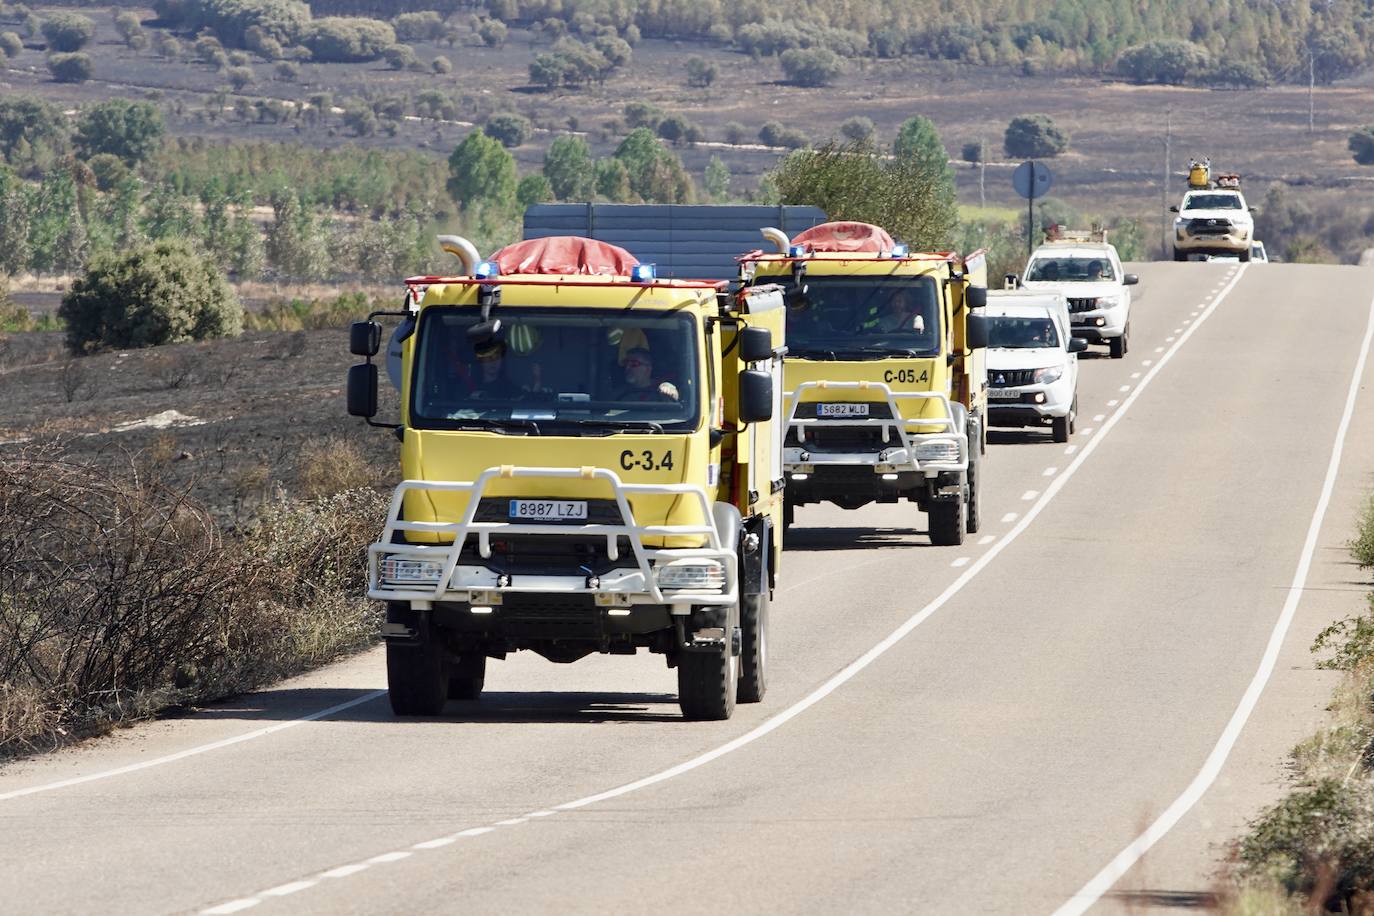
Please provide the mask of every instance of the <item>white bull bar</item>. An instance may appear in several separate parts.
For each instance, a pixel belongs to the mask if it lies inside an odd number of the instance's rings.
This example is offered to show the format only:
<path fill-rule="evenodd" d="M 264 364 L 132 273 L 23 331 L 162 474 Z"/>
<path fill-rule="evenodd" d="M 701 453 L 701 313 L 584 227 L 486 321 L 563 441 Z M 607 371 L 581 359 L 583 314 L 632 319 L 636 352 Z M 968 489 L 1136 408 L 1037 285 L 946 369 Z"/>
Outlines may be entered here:
<path fill-rule="evenodd" d="M 381 540 L 368 547 L 368 599 L 392 601 L 479 601 L 492 604 L 491 596 L 508 593 L 585 594 L 598 596 L 598 604 L 624 603 L 632 597 L 646 597 L 654 604 L 683 605 L 733 605 L 739 596 L 734 548 L 723 545 L 705 489 L 691 484 L 632 484 L 623 482 L 614 471 L 595 467 L 565 468 L 503 466 L 488 468 L 473 482 L 405 480 L 394 492 Z M 470 535 L 476 535 L 480 557 L 491 558 L 491 536 L 532 535 L 547 537 L 606 537 L 607 557 L 613 562 L 620 559 L 617 538 L 629 539 L 636 574 L 596 577 L 584 574 L 561 576 L 490 575 L 491 581 L 454 583 L 462 551 Z M 497 479 L 529 478 L 598 481 L 610 484 L 622 524 L 475 522 L 475 517 L 490 481 Z M 653 566 L 684 559 L 710 559 L 720 562 L 725 573 L 726 590 L 659 589 Z M 636 521 L 628 499 L 634 495 L 696 497 L 705 523 L 696 525 L 640 525 Z M 463 517 L 459 522 L 404 521 L 400 518 L 406 491 L 469 493 Z M 436 585 L 384 582 L 379 573 L 383 555 L 443 564 Z M 646 537 L 684 537 L 706 537 L 709 546 L 697 548 L 649 548 L 642 543 Z M 391 543 L 397 531 L 452 535 L 453 543 L 433 544 Z"/>
<path fill-rule="evenodd" d="M 886 383 L 863 381 L 840 382 L 813 381 L 801 383 L 794 391 L 784 393 L 790 399 L 787 414 L 788 427 L 795 430 L 800 447 L 790 447 L 784 450 L 784 467 L 789 472 L 799 472 L 800 465 L 819 466 L 873 466 L 876 474 L 880 470 L 921 472 L 962 472 L 968 468 L 968 444 L 966 432 L 957 424 L 949 397 L 939 392 L 894 392 Z M 803 392 L 813 389 L 874 392 L 886 398 L 890 417 L 834 418 L 796 418 Z M 813 453 L 805 448 L 806 430 L 812 427 L 866 427 L 881 426 L 885 441 L 891 438 L 891 431 L 894 427 L 902 444 L 872 452 L 842 453 Z M 944 416 L 937 418 L 904 418 L 897 402 L 902 399 L 936 400 L 943 406 Z M 951 443 L 957 447 L 958 458 L 954 461 L 929 460 L 921 461 L 917 456 L 918 447 L 932 442 Z M 944 427 L 941 432 L 915 433 L 910 428 L 922 426 Z M 805 460 L 792 460 L 796 452 L 805 453 Z"/>

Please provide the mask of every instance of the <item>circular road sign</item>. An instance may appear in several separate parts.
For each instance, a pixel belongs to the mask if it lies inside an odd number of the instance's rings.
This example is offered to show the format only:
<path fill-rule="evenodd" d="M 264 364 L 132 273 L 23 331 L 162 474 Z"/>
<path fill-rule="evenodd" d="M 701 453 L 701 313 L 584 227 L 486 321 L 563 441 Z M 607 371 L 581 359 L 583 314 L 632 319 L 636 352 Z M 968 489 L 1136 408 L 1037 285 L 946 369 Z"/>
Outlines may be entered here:
<path fill-rule="evenodd" d="M 1032 160 L 1021 163 L 1014 171 L 1012 177 L 1012 183 L 1015 190 L 1021 197 L 1028 199 L 1034 199 L 1042 197 L 1049 191 L 1052 185 L 1052 177 L 1049 169 L 1045 165 Z"/>

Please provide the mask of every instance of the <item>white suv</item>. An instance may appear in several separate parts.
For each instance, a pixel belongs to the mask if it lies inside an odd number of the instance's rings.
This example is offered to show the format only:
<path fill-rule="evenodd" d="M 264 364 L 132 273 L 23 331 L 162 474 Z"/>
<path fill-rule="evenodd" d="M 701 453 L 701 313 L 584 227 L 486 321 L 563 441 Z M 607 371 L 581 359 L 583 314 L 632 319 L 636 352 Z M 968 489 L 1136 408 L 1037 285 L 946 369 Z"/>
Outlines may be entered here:
<path fill-rule="evenodd" d="M 1050 426 L 1054 442 L 1067 442 L 1074 429 L 1077 409 L 1076 388 L 1078 373 L 1077 354 L 1088 346 L 1084 339 L 1070 336 L 1068 304 L 1064 296 L 1054 292 L 990 291 L 985 313 L 988 330 L 987 373 L 989 387 L 988 426 L 1007 427 Z"/>
<path fill-rule="evenodd" d="M 1062 293 L 1068 301 L 1072 334 L 1089 342 L 1107 344 L 1112 358 L 1122 358 L 1129 350 L 1131 286 L 1138 284 L 1138 276 L 1124 272 L 1116 249 L 1110 243 L 1075 241 L 1051 242 L 1041 245 L 1030 255 L 1021 284 L 1027 290 Z"/>
<path fill-rule="evenodd" d="M 1196 189 L 1187 192 L 1179 206 L 1170 208 L 1175 213 L 1173 255 L 1175 261 L 1187 261 L 1191 255 L 1234 255 L 1244 262 L 1251 261 L 1254 229 L 1253 214 L 1240 190 L 1226 188 Z"/>

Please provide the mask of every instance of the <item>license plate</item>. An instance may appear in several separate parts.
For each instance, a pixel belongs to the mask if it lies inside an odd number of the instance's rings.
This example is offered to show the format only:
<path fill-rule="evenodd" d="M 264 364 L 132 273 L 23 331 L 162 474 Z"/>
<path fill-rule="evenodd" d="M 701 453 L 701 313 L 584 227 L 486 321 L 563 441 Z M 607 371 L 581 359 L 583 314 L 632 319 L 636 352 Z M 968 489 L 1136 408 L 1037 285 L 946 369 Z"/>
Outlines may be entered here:
<path fill-rule="evenodd" d="M 571 520 L 587 520 L 587 501 L 533 500 L 510 500 L 509 517 L 514 520 L 550 520 L 554 521 Z"/>
<path fill-rule="evenodd" d="M 1019 399 L 1021 392 L 1017 390 L 1001 389 L 993 388 L 989 390 L 989 397 L 993 399 Z"/>
<path fill-rule="evenodd" d="M 869 404 L 862 402 L 850 402 L 846 403 L 823 403 L 817 405 L 817 418 L 841 418 L 864 417 L 869 416 Z"/>

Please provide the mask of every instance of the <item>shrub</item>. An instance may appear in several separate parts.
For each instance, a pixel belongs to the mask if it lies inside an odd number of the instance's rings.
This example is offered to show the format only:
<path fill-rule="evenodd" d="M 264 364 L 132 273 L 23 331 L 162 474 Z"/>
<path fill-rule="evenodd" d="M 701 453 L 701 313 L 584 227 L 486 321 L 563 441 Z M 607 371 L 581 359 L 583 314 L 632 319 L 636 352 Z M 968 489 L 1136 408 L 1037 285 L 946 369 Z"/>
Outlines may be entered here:
<path fill-rule="evenodd" d="M 255 28 L 258 35 L 289 43 L 307 29 L 311 19 L 310 6 L 299 0 L 181 0 L 181 5 L 179 26 L 194 33 L 209 29 L 223 42 L 234 47 L 248 47 L 248 32 Z M 168 4 L 167 0 L 161 0 L 154 4 L 161 18 L 166 18 L 163 11 Z"/>
<path fill-rule="evenodd" d="M 444 75 L 452 72 L 453 66 L 450 60 L 446 56 L 440 55 L 434 58 L 431 62 L 430 67 L 433 73 L 437 75 Z"/>
<path fill-rule="evenodd" d="M 242 66 L 240 67 L 233 67 L 226 71 L 225 76 L 235 91 L 240 92 L 257 81 L 252 67 Z"/>
<path fill-rule="evenodd" d="M 445 30 L 443 17 L 436 11 L 421 11 L 401 14 L 392 19 L 392 23 L 397 39 L 403 42 L 428 41 L 436 41 L 442 38 Z"/>
<path fill-rule="evenodd" d="M 723 128 L 723 135 L 725 142 L 736 146 L 745 143 L 748 136 L 748 130 L 745 125 L 737 121 L 730 121 L 725 124 Z"/>
<path fill-rule="evenodd" d="M 850 140 L 859 140 L 870 139 L 875 136 L 876 129 L 873 121 L 866 117 L 856 116 L 847 119 L 841 124 L 839 129 L 840 135 Z"/>
<path fill-rule="evenodd" d="M 1160 39 L 1131 47 L 1122 52 L 1117 61 L 1116 68 L 1118 73 L 1135 82 L 1142 83 L 1181 84 L 1191 78 L 1201 75 L 1208 65 L 1208 56 L 1205 49 L 1188 41 L 1177 39 Z"/>
<path fill-rule="evenodd" d="M 374 60 L 382 56 L 386 49 L 396 44 L 395 32 L 389 24 L 371 19 L 346 17 L 328 17 L 312 21 L 301 34 L 301 43 L 311 51 L 315 60 L 323 62 L 360 62 Z"/>
<path fill-rule="evenodd" d="M 829 85 L 844 72 L 844 62 L 832 51 L 826 48 L 795 48 L 783 52 L 779 59 L 784 73 L 789 81 L 804 87 L 817 87 Z"/>
<path fill-rule="evenodd" d="M 508 37 L 508 27 L 498 19 L 484 18 L 479 23 L 477 27 L 477 34 L 485 46 L 492 48 L 499 48 L 504 46 Z"/>
<path fill-rule="evenodd" d="M 115 155 L 132 167 L 150 158 L 160 147 L 165 131 L 163 116 L 155 106 L 147 102 L 131 102 L 120 98 L 97 104 L 83 111 L 77 122 L 75 142 L 78 153 L 83 157 L 90 158 L 103 154 Z"/>
<path fill-rule="evenodd" d="M 718 77 L 718 68 L 713 62 L 709 62 L 699 57 L 694 56 L 688 59 L 685 66 L 687 78 L 687 86 L 695 88 L 706 88 L 711 86 Z"/>
<path fill-rule="evenodd" d="M 95 33 L 95 23 L 87 17 L 75 13 L 57 12 L 50 15 L 41 26 L 42 33 L 48 43 L 50 50 L 69 53 L 78 51 L 91 41 Z"/>
<path fill-rule="evenodd" d="M 128 348 L 238 335 L 242 327 L 242 308 L 221 272 L 183 241 L 164 240 L 121 254 L 107 254 L 96 258 L 85 276 L 76 281 L 63 299 L 58 314 L 67 324 L 67 343 L 72 352 L 88 352 L 105 348 Z"/>
<path fill-rule="evenodd" d="M 19 35 L 12 31 L 0 32 L 0 52 L 2 52 L 8 57 L 12 58 L 18 55 L 23 49 L 23 42 Z"/>
<path fill-rule="evenodd" d="M 382 56 L 386 61 L 389 67 L 394 70 L 405 70 L 412 69 L 419 62 L 416 54 L 408 45 L 397 44 L 384 49 Z"/>
<path fill-rule="evenodd" d="M 1004 136 L 1004 149 L 1008 156 L 1015 158 L 1051 158 L 1066 150 L 1069 144 L 1069 137 L 1057 127 L 1048 115 L 1034 114 L 1015 118 L 1009 123 Z"/>
<path fill-rule="evenodd" d="M 274 66 L 274 72 L 277 79 L 288 82 L 294 82 L 298 80 L 300 73 L 300 66 L 294 62 L 282 60 L 277 62 Z"/>
<path fill-rule="evenodd" d="M 48 68 L 55 81 L 67 83 L 83 82 L 90 79 L 93 74 L 93 65 L 90 57 L 84 53 L 58 53 L 49 55 L 47 62 Z"/>
<path fill-rule="evenodd" d="M 1347 144 L 1354 160 L 1360 165 L 1374 165 L 1374 125 L 1367 125 L 1350 134 Z"/>
<path fill-rule="evenodd" d="M 775 120 L 769 120 L 762 125 L 758 133 L 759 142 L 767 146 L 781 146 L 781 137 L 785 129 L 784 125 Z"/>
<path fill-rule="evenodd" d="M 531 132 L 530 122 L 523 116 L 511 113 L 494 114 L 484 125 L 483 130 L 487 135 L 499 141 L 504 146 L 508 148 L 515 148 L 526 142 Z"/>
<path fill-rule="evenodd" d="M 986 144 L 982 141 L 974 141 L 963 144 L 961 148 L 961 157 L 964 161 L 975 165 L 986 160 Z"/>

